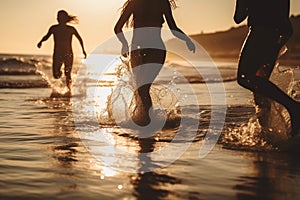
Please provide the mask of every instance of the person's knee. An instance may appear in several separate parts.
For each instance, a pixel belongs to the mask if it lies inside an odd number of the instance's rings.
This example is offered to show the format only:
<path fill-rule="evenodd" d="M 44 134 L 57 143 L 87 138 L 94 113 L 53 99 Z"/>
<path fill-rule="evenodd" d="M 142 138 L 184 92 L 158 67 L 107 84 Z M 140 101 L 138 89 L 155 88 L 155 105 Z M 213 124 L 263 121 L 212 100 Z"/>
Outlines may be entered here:
<path fill-rule="evenodd" d="M 251 76 L 248 76 L 244 74 L 239 74 L 237 78 L 237 83 L 241 86 L 245 88 L 250 90 L 254 90 L 255 86 L 254 88 L 254 84 L 255 82 L 253 76 L 251 79 Z"/>
<path fill-rule="evenodd" d="M 147 95 L 148 93 L 149 95 L 151 84 L 146 84 L 141 86 L 138 88 L 138 90 L 139 94 L 143 96 Z"/>
<path fill-rule="evenodd" d="M 54 62 L 52 68 L 53 72 L 53 76 L 56 80 L 57 79 L 61 78 L 62 74 L 61 68 L 62 64 L 62 63 L 55 61 Z"/>
<path fill-rule="evenodd" d="M 57 79 L 61 78 L 62 74 L 60 70 L 54 70 L 53 75 L 54 78 Z"/>

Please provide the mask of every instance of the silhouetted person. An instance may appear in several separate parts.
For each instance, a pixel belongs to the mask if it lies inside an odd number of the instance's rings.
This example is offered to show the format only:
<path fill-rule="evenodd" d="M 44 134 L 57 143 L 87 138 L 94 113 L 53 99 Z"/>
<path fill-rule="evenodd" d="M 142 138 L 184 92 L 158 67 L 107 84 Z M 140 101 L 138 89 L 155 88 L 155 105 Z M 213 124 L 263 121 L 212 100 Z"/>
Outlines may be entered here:
<path fill-rule="evenodd" d="M 54 78 L 58 79 L 62 76 L 61 68 L 64 63 L 64 71 L 66 78 L 66 84 L 70 91 L 72 79 L 71 78 L 71 74 L 73 63 L 72 37 L 74 34 L 79 41 L 82 48 L 83 53 L 86 59 L 86 53 L 84 47 L 82 38 L 74 27 L 67 25 L 67 23 L 72 22 L 77 22 L 78 20 L 76 16 L 71 16 L 65 10 L 60 10 L 57 15 L 58 24 L 51 26 L 48 32 L 37 45 L 39 49 L 42 45 L 42 42 L 46 41 L 53 33 L 54 39 L 54 43 L 53 64 L 52 62 L 53 70 L 53 74 Z"/>
<path fill-rule="evenodd" d="M 141 99 L 145 119 L 137 123 L 141 125 L 147 125 L 150 121 L 149 114 L 153 111 L 152 106 L 152 102 L 150 94 L 150 88 L 154 80 L 160 71 L 165 61 L 166 55 L 165 47 L 161 37 L 161 29 L 165 18 L 170 29 L 175 36 L 185 41 L 190 51 L 195 51 L 195 46 L 189 38 L 189 37 L 185 35 L 183 31 L 178 28 L 173 17 L 171 7 L 176 7 L 175 1 L 171 0 L 127 0 L 124 5 L 119 19 L 115 26 L 114 30 L 118 38 L 122 44 L 122 55 L 127 56 L 129 51 L 129 46 L 127 41 L 123 34 L 122 29 L 125 24 L 134 27 L 130 56 L 130 62 L 135 76 L 135 80 L 138 86 L 138 93 Z M 155 44 L 158 48 L 147 48 L 148 45 Z M 139 68 L 137 67 L 147 63 L 152 65 L 151 66 L 145 65 Z M 148 27 L 153 27 L 150 29 L 138 29 L 141 28 L 146 28 Z M 132 20 L 129 19 L 132 15 Z"/>
<path fill-rule="evenodd" d="M 249 33 L 245 42 L 239 59 L 238 76 L 238 83 L 242 86 L 254 92 L 254 94 L 258 94 L 276 101 L 284 106 L 288 111 L 291 117 L 292 135 L 297 134 L 300 128 L 300 104 L 294 100 L 276 86 L 276 85 L 269 81 L 270 76 L 276 63 L 280 50 L 286 43 L 291 36 L 293 31 L 291 23 L 289 19 L 290 5 L 290 0 L 237 0 L 234 18 L 235 22 L 239 24 L 248 17 Z"/>

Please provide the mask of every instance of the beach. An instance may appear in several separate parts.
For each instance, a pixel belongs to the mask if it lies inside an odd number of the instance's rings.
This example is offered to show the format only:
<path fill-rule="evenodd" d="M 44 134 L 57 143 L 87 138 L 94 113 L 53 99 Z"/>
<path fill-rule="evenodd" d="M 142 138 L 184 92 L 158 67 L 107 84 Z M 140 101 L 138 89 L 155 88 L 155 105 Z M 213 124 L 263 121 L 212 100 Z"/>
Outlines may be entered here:
<path fill-rule="evenodd" d="M 209 73 L 210 66 L 207 66 L 208 79 L 198 79 L 192 76 L 193 72 L 179 62 L 169 59 L 166 65 L 180 72 L 181 67 L 188 75 L 189 87 L 193 88 L 193 94 L 189 94 L 187 83 L 166 72 L 162 71 L 156 82 L 168 85 L 172 79 L 180 81 L 172 85 L 180 87 L 181 109 L 187 113 L 180 118 L 188 119 L 182 129 L 182 134 L 196 133 L 191 141 L 175 141 L 176 144 L 188 144 L 187 149 L 171 163 L 161 163 L 143 152 L 153 152 L 172 143 L 179 128 L 170 126 L 158 131 L 154 138 L 139 139 L 132 130 L 102 120 L 100 115 L 99 124 L 95 125 L 82 116 L 78 117 L 79 106 L 88 107 L 91 100 L 79 94 L 68 98 L 64 97 L 49 98 L 54 88 L 46 77 L 51 77 L 51 56 L 27 55 L 1 55 L 0 66 L 0 170 L 0 199 L 299 199 L 300 163 L 297 151 L 282 151 L 266 138 L 258 136 L 265 130 L 257 125 L 253 96 L 249 91 L 238 86 L 235 75 L 237 68 L 237 62 L 215 62 L 223 80 L 217 79 Z M 198 156 L 208 131 L 212 113 L 211 92 L 208 88 L 222 82 L 226 92 L 226 116 L 222 133 L 216 145 L 203 159 Z M 88 84 L 84 86 L 86 91 L 92 88 L 104 88 L 109 82 L 97 82 L 98 85 Z M 110 144 L 97 140 L 99 134 L 109 135 Z M 74 77 L 83 63 L 78 57 L 75 62 Z M 217 117 L 222 114 L 221 104 L 216 101 L 215 110 Z M 283 77 L 290 77 L 288 70 L 286 64 L 282 69 Z M 197 105 L 190 103 L 189 95 L 198 97 Z M 101 93 L 98 97 L 102 103 L 108 98 Z M 125 153 L 114 152 L 119 148 L 125 149 Z M 43 73 L 44 77 L 36 73 L 36 69 Z M 282 135 L 286 135 L 287 129 L 282 130 Z M 87 133 L 87 137 L 82 137 L 82 132 Z"/>

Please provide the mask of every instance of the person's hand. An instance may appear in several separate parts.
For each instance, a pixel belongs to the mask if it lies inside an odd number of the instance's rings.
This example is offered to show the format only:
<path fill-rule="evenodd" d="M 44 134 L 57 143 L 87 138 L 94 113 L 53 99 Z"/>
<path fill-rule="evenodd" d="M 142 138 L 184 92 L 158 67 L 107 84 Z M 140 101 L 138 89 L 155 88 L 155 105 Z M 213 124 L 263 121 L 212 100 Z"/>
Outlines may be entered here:
<path fill-rule="evenodd" d="M 195 45 L 191 40 L 187 40 L 186 43 L 186 44 L 188 48 L 191 52 L 195 53 L 195 48 L 196 50 Z"/>
<path fill-rule="evenodd" d="M 37 45 L 38 48 L 41 48 L 42 44 L 42 42 L 39 42 Z"/>
<path fill-rule="evenodd" d="M 87 57 L 87 55 L 85 51 L 83 51 L 84 57 L 85 60 Z"/>
<path fill-rule="evenodd" d="M 128 44 L 123 44 L 122 46 L 121 53 L 124 57 L 128 57 L 129 53 L 129 48 Z"/>

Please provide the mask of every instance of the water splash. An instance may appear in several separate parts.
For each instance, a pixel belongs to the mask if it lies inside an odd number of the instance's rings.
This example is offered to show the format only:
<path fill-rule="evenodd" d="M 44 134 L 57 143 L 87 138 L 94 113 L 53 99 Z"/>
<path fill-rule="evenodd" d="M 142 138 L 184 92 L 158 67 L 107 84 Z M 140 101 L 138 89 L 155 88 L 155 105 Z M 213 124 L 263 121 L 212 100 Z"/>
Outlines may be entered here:
<path fill-rule="evenodd" d="M 292 97 L 293 98 L 297 101 L 300 101 L 300 79 L 299 81 L 300 77 L 300 66 L 297 67 L 293 69 L 295 76 L 294 75 L 294 80 L 291 85 L 289 93 Z"/>
<path fill-rule="evenodd" d="M 51 89 L 52 87 L 52 92 L 50 97 L 54 98 L 59 97 L 65 97 L 69 96 L 69 90 L 67 87 L 65 81 L 65 77 L 63 73 L 61 79 L 57 79 L 53 78 L 52 73 L 52 69 L 49 67 L 45 67 L 45 65 L 41 62 L 40 62 L 36 64 L 36 72 L 41 75 L 43 79 L 47 82 L 50 87 Z"/>
<path fill-rule="evenodd" d="M 274 148 L 266 142 L 265 138 L 261 135 L 262 130 L 262 126 L 260 125 L 259 121 L 256 116 L 252 116 L 247 123 L 243 124 L 238 127 L 233 128 L 229 128 L 226 132 L 221 138 L 221 142 L 225 148 L 226 148 L 251 151 L 261 151 L 270 150 Z"/>
<path fill-rule="evenodd" d="M 260 150 L 266 151 L 271 150 L 278 150 L 282 144 L 290 138 L 291 127 L 289 114 L 283 106 L 274 101 L 260 95 L 254 94 L 253 103 L 255 107 L 255 114 L 251 117 L 247 123 L 229 130 L 222 139 L 222 143 L 229 147 L 234 148 L 259 151 Z M 276 85 L 294 99 L 299 100 L 299 93 L 300 85 L 299 80 L 296 80 L 295 73 L 300 69 L 287 66 L 282 66 L 277 63 L 272 73 L 270 79 Z M 280 52 L 280 56 L 284 54 L 287 50 L 285 46 Z"/>
<path fill-rule="evenodd" d="M 114 74 L 117 80 L 113 83 L 113 87 L 110 87 L 110 93 L 107 97 L 105 109 L 98 113 L 98 117 L 100 124 L 125 124 L 133 118 L 142 119 L 144 116 L 141 100 L 139 96 L 136 91 L 136 85 L 134 77 L 132 70 L 130 66 L 130 58 L 120 57 L 120 62 L 113 67 L 115 67 L 114 72 L 110 72 L 109 75 Z M 176 124 L 175 121 L 179 119 L 179 109 L 178 109 L 180 101 L 184 101 L 185 97 L 184 95 L 177 95 L 181 92 L 176 86 L 176 80 L 177 76 L 175 71 L 172 77 L 168 84 L 161 84 L 155 81 L 151 87 L 150 93 L 152 100 L 155 113 L 155 117 L 159 120 L 166 119 L 166 123 L 169 126 Z M 117 114 L 117 123 L 115 120 Z M 172 121 L 173 123 L 169 123 Z"/>

